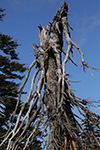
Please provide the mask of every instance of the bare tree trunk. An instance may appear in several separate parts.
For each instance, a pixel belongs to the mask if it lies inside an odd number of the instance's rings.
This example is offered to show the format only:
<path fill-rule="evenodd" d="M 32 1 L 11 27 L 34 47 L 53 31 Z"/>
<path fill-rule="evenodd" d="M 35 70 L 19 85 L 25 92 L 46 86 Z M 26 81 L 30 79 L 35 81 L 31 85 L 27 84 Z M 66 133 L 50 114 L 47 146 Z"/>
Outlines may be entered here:
<path fill-rule="evenodd" d="M 44 102 L 48 109 L 47 111 L 48 111 L 49 126 L 51 131 L 52 144 L 54 145 L 53 147 L 55 150 L 57 146 L 59 150 L 78 150 L 78 143 L 76 149 L 76 140 L 72 137 L 69 134 L 69 130 L 68 132 L 64 126 L 68 125 L 68 126 L 73 128 L 73 132 L 78 136 L 78 134 L 77 130 L 78 130 L 76 126 L 76 121 L 72 113 L 70 104 L 69 99 L 71 98 L 67 95 L 61 94 L 62 88 L 62 81 L 61 79 L 59 84 L 58 80 L 59 82 L 59 77 L 57 63 L 57 59 L 55 53 L 55 51 L 51 48 L 48 54 L 48 57 L 47 66 L 45 80 L 46 82 L 45 87 Z M 67 93 L 68 91 L 68 86 L 66 82 L 65 81 L 64 93 Z M 60 64 L 61 62 L 61 53 L 59 53 L 60 59 Z M 63 98 L 64 96 L 62 104 L 61 103 L 62 96 Z M 58 100 L 58 96 L 60 96 L 59 98 L 59 102 Z M 62 72 L 61 70 L 61 74 L 62 76 Z M 67 120 L 65 119 L 67 116 Z M 60 87 L 59 85 L 60 83 Z"/>
<path fill-rule="evenodd" d="M 64 130 L 63 122 L 65 124 L 67 124 L 64 114 L 65 115 L 68 117 L 68 121 L 69 121 L 71 127 L 75 128 L 76 131 L 73 131 L 78 135 L 75 118 L 74 117 L 72 113 L 70 104 L 68 100 L 67 101 L 68 97 L 65 97 L 65 102 L 63 102 L 63 106 L 64 112 L 63 114 L 60 109 L 61 109 L 59 105 L 58 107 L 57 99 L 58 83 L 57 69 L 56 58 L 54 56 L 53 52 L 50 51 L 49 57 L 48 59 L 48 63 L 46 75 L 46 79 L 47 83 L 45 87 L 45 91 L 44 102 L 46 105 L 46 106 L 50 106 L 48 108 L 48 113 L 49 123 L 50 121 L 49 126 L 52 134 L 51 136 L 53 144 L 54 145 L 58 146 L 58 149 L 61 150 L 77 150 L 80 148 L 76 148 L 76 140 L 73 138 L 71 138 L 67 130 Z M 68 88 L 66 83 L 66 85 L 65 90 L 69 89 Z M 61 89 L 61 83 L 60 85 L 60 91 Z M 60 144 L 56 145 L 56 142 Z M 58 133 L 59 137 L 57 135 Z M 55 147 L 54 149 L 56 149 Z M 61 98 L 60 99 L 61 101 Z"/>
<path fill-rule="evenodd" d="M 84 132 L 83 128 L 81 127 L 79 122 L 74 118 L 76 117 L 84 122 L 86 121 L 72 112 L 72 108 L 75 106 L 81 115 L 88 120 L 88 122 L 92 124 L 96 129 L 100 130 L 99 123 L 100 125 L 100 120 L 99 116 L 92 112 L 87 109 L 86 105 L 88 102 L 81 99 L 75 96 L 70 87 L 70 82 L 69 84 L 68 76 L 66 73 L 66 64 L 69 60 L 76 66 L 75 62 L 71 59 L 70 55 L 73 51 L 72 52 L 73 45 L 81 55 L 83 69 L 88 68 L 92 76 L 94 77 L 90 69 L 91 68 L 97 70 L 97 68 L 92 67 L 85 62 L 84 59 L 83 54 L 77 45 L 71 40 L 70 35 L 69 28 L 72 29 L 68 22 L 67 16 L 68 14 L 68 6 L 66 2 L 63 4 L 47 27 L 47 31 L 45 29 L 43 26 L 39 26 L 39 30 L 40 46 L 33 44 L 32 46 L 36 54 L 36 58 L 29 67 L 24 81 L 22 85 L 18 91 L 19 95 L 18 101 L 14 112 L 9 121 L 9 129 L 7 133 L 4 137 L 4 139 L 0 145 L 1 146 L 8 141 L 7 150 L 16 150 L 20 144 L 20 143 L 24 143 L 24 147 L 23 150 L 30 146 L 28 145 L 33 143 L 35 138 L 37 135 L 37 129 L 41 127 L 41 133 L 40 138 L 42 138 L 44 133 L 47 137 L 44 147 L 48 150 L 91 150 L 84 145 L 83 140 L 79 135 L 80 131 Z M 36 63 L 37 69 L 32 78 L 30 89 L 28 96 L 26 100 L 20 107 L 20 111 L 16 122 L 14 128 L 10 125 L 14 123 L 14 119 L 19 106 L 19 102 L 22 94 L 23 89 L 29 77 L 31 69 Z M 65 36 L 67 45 L 67 52 L 63 48 L 63 31 Z M 34 93 L 33 90 L 35 79 L 40 71 L 40 73 L 37 84 Z M 93 133 L 93 137 L 100 147 L 100 143 Z M 65 55 L 65 59 L 61 61 L 61 55 L 63 52 Z M 39 49 L 37 52 L 35 48 Z M 89 118 L 86 117 L 88 113 Z M 47 33 L 48 31 L 48 38 L 46 33 Z M 25 107 L 27 106 L 27 112 Z M 48 129 L 48 124 L 49 126 L 49 132 Z M 24 111 L 24 116 L 22 115 Z M 35 108 L 35 113 L 34 111 Z M 90 135 L 85 135 L 88 136 Z"/>

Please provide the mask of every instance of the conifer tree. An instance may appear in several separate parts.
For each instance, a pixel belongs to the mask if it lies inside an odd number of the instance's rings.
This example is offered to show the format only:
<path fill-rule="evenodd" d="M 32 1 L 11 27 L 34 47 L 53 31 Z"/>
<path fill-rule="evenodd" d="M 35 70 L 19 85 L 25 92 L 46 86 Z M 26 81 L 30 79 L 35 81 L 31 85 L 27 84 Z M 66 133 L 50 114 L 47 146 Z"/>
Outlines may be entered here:
<path fill-rule="evenodd" d="M 7 132 L 9 124 L 9 118 L 12 113 L 13 112 L 16 105 L 18 93 L 17 92 L 18 88 L 20 84 L 18 82 L 17 84 L 17 79 L 21 82 L 23 75 L 22 75 L 25 71 L 26 69 L 25 64 L 22 64 L 18 62 L 19 58 L 18 59 L 18 55 L 15 50 L 18 46 L 17 42 L 13 40 L 13 38 L 7 35 L 1 34 L 0 32 L 0 138 L 1 142 L 2 140 L 3 135 Z M 0 19 L 2 22 L 2 17 L 5 15 L 4 12 L 5 9 L 0 8 Z"/>
<path fill-rule="evenodd" d="M 92 120 L 91 119 L 91 118 L 87 113 L 85 121 L 82 123 L 83 128 L 83 132 L 82 132 L 81 136 L 83 140 L 83 142 L 86 146 L 87 145 L 88 148 L 92 150 L 99 150 L 100 148 L 100 146 L 97 146 L 100 144 L 98 144 L 100 141 L 100 124 L 97 124 L 99 123 L 94 120 L 96 119 Z M 96 124 L 97 128 L 95 126 Z"/>
<path fill-rule="evenodd" d="M 10 116 L 14 110 L 16 106 L 18 94 L 18 92 L 17 92 L 21 81 L 23 78 L 23 73 L 24 73 L 26 69 L 25 64 L 21 64 L 19 61 L 18 55 L 16 52 L 17 47 L 19 46 L 16 41 L 14 41 L 12 37 L 8 36 L 9 35 L 0 34 L 0 142 L 1 144 L 3 137 L 4 139 L 4 135 L 8 132 L 9 128 L 9 120 Z M 39 150 L 41 149 L 41 143 L 36 137 L 34 143 L 31 144 L 30 149 Z M 5 9 L 0 8 L 0 20 L 3 21 L 2 18 L 5 15 L 4 12 Z M 23 149 L 23 144 L 21 143 L 18 149 L 20 150 Z M 4 150 L 6 149 L 6 145 L 7 144 L 3 145 L 1 149 Z M 13 125 L 16 120 L 16 116 L 14 120 L 15 121 L 11 124 Z M 20 109 L 20 104 L 22 103 L 20 99 L 19 106 Z M 16 115 L 18 115 L 18 111 L 17 109 Z M 26 108 L 24 112 L 28 109 Z"/>

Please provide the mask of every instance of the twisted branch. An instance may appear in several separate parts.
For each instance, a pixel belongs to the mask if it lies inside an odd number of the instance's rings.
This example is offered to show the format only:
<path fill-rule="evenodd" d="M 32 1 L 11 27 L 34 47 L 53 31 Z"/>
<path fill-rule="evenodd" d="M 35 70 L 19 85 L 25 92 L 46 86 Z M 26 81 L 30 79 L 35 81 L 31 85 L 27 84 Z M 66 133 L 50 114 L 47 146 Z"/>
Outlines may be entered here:
<path fill-rule="evenodd" d="M 29 67 L 24 81 L 22 85 L 18 91 L 19 95 L 16 107 L 9 121 L 10 127 L 0 146 L 7 142 L 7 150 L 17 150 L 17 149 L 21 142 L 25 142 L 23 150 L 24 150 L 33 142 L 37 135 L 37 130 L 39 127 L 41 131 L 40 135 L 40 139 L 46 132 L 47 139 L 45 138 L 44 148 L 50 149 L 72 149 L 73 147 L 77 149 L 88 149 L 87 145 L 84 144 L 83 139 L 79 135 L 81 129 L 84 133 L 84 127 L 80 125 L 80 123 L 75 119 L 77 118 L 81 120 L 86 124 L 86 119 L 98 130 L 100 130 L 99 122 L 100 124 L 100 117 L 92 112 L 86 107 L 88 103 L 87 101 L 83 102 L 84 101 L 73 94 L 71 87 L 70 89 L 71 84 L 66 75 L 66 65 L 69 59 L 76 67 L 78 65 L 71 59 L 70 54 L 72 51 L 73 45 L 77 49 L 81 56 L 82 65 L 84 72 L 87 67 L 94 78 L 91 69 L 99 71 L 100 69 L 92 67 L 84 61 L 84 55 L 76 44 L 71 40 L 70 35 L 69 28 L 73 30 L 69 24 L 67 20 L 68 10 L 68 6 L 66 2 L 63 4 L 47 27 L 47 32 L 43 26 L 38 26 L 39 30 L 40 46 L 35 44 L 31 45 L 36 54 L 36 58 Z M 20 111 L 18 117 L 17 115 L 17 120 L 13 129 L 11 129 L 14 122 L 14 119 L 19 106 L 19 103 L 21 98 L 22 92 L 28 80 L 31 70 L 36 63 L 37 69 L 32 77 L 30 89 L 27 98 L 20 107 Z M 63 48 L 63 31 L 65 36 L 67 45 L 67 52 Z M 82 118 L 75 114 L 72 109 L 75 105 L 82 117 Z M 94 133 L 90 132 L 99 146 L 100 146 L 99 141 Z M 66 57 L 62 63 L 61 56 L 62 52 Z M 34 86 L 35 80 L 39 74 L 38 82 L 36 86 Z M 35 87 L 35 92 L 33 92 L 33 87 Z M 46 36 L 48 31 L 48 37 Z M 49 126 L 49 132 L 48 129 L 48 124 Z M 38 51 L 35 49 L 37 47 Z M 91 136 L 90 139 L 91 141 Z"/>

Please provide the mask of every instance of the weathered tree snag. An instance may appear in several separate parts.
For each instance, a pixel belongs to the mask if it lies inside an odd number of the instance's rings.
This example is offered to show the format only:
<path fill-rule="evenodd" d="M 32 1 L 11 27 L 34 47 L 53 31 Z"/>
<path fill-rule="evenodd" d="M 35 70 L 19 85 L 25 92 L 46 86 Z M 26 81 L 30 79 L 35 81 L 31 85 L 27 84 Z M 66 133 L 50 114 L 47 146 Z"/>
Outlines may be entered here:
<path fill-rule="evenodd" d="M 20 143 L 24 143 L 24 150 L 31 144 L 34 142 L 34 138 L 38 135 L 37 129 L 40 128 L 41 132 L 41 136 L 39 138 L 43 139 L 43 135 L 46 135 L 47 138 L 44 138 L 45 142 L 44 147 L 48 150 L 89 150 L 88 145 L 85 145 L 80 135 L 81 132 L 84 132 L 84 127 L 81 127 L 80 123 L 75 119 L 77 118 L 85 122 L 85 118 L 98 130 L 100 130 L 100 117 L 94 113 L 89 110 L 86 106 L 88 103 L 88 101 L 79 98 L 75 96 L 70 87 L 70 84 L 66 72 L 66 68 L 65 66 L 69 59 L 75 66 L 77 66 L 71 58 L 70 54 L 73 46 L 78 50 L 81 55 L 83 69 L 88 68 L 92 76 L 94 77 L 90 69 L 91 68 L 97 70 L 97 68 L 94 68 L 87 64 L 84 60 L 83 54 L 76 44 L 71 40 L 70 35 L 69 28 L 73 29 L 69 24 L 67 19 L 68 11 L 68 6 L 66 2 L 63 4 L 47 27 L 47 32 L 43 26 L 38 26 L 39 30 L 40 46 L 33 44 L 32 46 L 36 54 L 36 58 L 29 67 L 27 72 L 26 77 L 22 85 L 18 91 L 19 95 L 18 101 L 14 112 L 9 121 L 9 126 L 11 126 L 14 122 L 15 115 L 18 108 L 23 89 L 28 79 L 30 72 L 32 68 L 35 64 L 37 69 L 32 78 L 30 89 L 28 96 L 25 102 L 20 106 L 20 110 L 19 115 L 15 124 L 14 127 L 10 128 L 4 138 L 0 146 L 7 142 L 7 150 L 16 150 L 20 144 Z M 67 45 L 67 52 L 63 48 L 63 31 L 65 36 Z M 72 108 L 75 106 L 82 117 L 77 116 L 79 115 L 73 113 Z M 33 87 L 37 76 L 40 71 L 37 85 L 33 93 Z M 96 134 L 93 137 L 99 146 L 100 146 L 99 140 L 96 138 Z M 62 54 L 66 55 L 64 60 L 60 59 Z M 26 112 L 25 110 L 26 106 L 28 108 Z M 87 113 L 89 117 L 87 119 Z M 48 36 L 46 35 L 48 31 Z M 47 128 L 49 124 L 49 129 Z M 37 52 L 36 47 L 38 50 Z"/>
<path fill-rule="evenodd" d="M 47 94 L 45 94 L 45 98 L 47 102 L 47 104 L 50 108 L 48 111 L 48 118 L 50 118 L 50 127 L 52 131 L 52 138 L 54 138 L 55 143 L 52 144 L 56 146 L 56 142 L 58 147 L 57 149 L 59 149 L 59 147 L 63 147 L 63 149 L 73 149 L 70 147 L 72 147 L 75 149 L 75 140 L 73 135 L 76 134 L 74 135 L 78 136 L 75 118 L 74 117 L 72 113 L 71 108 L 69 101 L 70 99 L 68 95 L 66 96 L 62 93 L 67 93 L 68 87 L 64 78 L 64 87 L 63 92 L 61 92 L 62 86 L 61 81 L 62 83 L 62 78 L 61 61 L 61 55 L 63 43 L 62 36 L 62 29 L 65 29 L 64 33 L 66 34 L 65 32 L 67 32 L 69 37 L 69 30 L 66 31 L 67 26 L 67 22 L 66 23 L 66 27 L 64 27 L 63 19 L 65 15 L 65 21 L 67 21 L 66 19 L 67 13 L 67 5 L 65 2 L 64 5 L 61 7 L 66 10 L 61 11 L 63 12 L 58 11 L 58 13 L 55 18 L 55 22 L 54 27 L 51 22 L 48 27 L 47 25 L 47 29 L 49 32 L 49 44 L 51 48 L 50 53 L 48 59 L 48 68 L 47 72 L 48 76 L 47 85 L 49 89 Z M 73 128 L 73 132 L 76 132 L 72 135 L 70 135 L 68 130 L 71 130 L 71 128 L 67 130 L 66 127 L 67 123 L 68 125 L 68 126 Z M 71 44 L 70 51 L 72 47 L 72 45 Z M 62 126 L 61 124 L 62 121 Z M 58 137 L 57 135 L 58 133 Z"/>
<path fill-rule="evenodd" d="M 64 94 L 61 95 L 61 82 L 60 85 L 60 91 L 59 91 L 58 87 L 59 88 L 58 80 L 59 80 L 57 72 L 57 67 L 56 58 L 55 58 L 52 50 L 50 50 L 50 55 L 48 52 L 49 58 L 48 56 L 48 61 L 46 75 L 46 82 L 45 91 L 46 91 L 44 95 L 44 102 L 48 109 L 48 117 L 50 124 L 50 129 L 52 132 L 51 137 L 54 138 L 53 143 L 54 141 L 56 142 L 52 144 L 55 145 L 58 143 L 58 148 L 63 146 L 65 147 L 62 149 L 73 149 L 70 147 L 74 147 L 75 150 L 75 141 L 76 141 L 73 136 L 73 134 L 71 138 L 69 132 L 68 130 L 67 132 L 66 126 L 69 126 L 70 130 L 69 128 L 70 131 L 72 127 L 73 133 L 74 135 L 75 133 L 77 137 L 78 136 L 78 132 L 76 131 L 78 130 L 76 126 L 76 121 L 72 113 L 71 108 L 69 101 L 69 96 L 64 96 L 64 98 L 62 104 L 61 104 L 61 101 L 57 101 L 58 96 L 57 94 L 58 90 L 60 93 L 59 92 L 60 97 L 59 100 L 61 100 L 61 96 Z M 65 84 L 65 89 L 64 93 L 67 93 L 68 87 L 66 83 Z M 62 105 L 61 107 L 60 104 Z M 60 148 L 61 149 L 63 148 Z"/>

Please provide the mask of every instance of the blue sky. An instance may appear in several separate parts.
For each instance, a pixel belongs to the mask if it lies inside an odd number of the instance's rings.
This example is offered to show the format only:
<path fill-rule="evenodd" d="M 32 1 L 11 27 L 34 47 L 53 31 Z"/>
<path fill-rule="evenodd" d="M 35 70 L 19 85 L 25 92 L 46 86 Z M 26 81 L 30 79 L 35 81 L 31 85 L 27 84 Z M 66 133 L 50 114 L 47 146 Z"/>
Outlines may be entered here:
<path fill-rule="evenodd" d="M 20 61 L 21 63 L 25 63 L 27 67 L 30 65 L 35 58 L 34 55 L 30 55 L 33 53 L 33 49 L 31 47 L 30 43 L 35 43 L 39 45 L 38 31 L 38 27 L 36 27 L 40 24 L 45 26 L 48 25 L 49 21 L 51 21 L 53 17 L 64 1 L 62 0 L 0 0 L 0 7 L 5 8 L 6 8 L 6 15 L 3 19 L 4 21 L 0 23 L 0 32 L 9 35 L 21 45 L 17 50 L 19 54 Z M 89 63 L 90 65 L 95 67 L 100 68 L 100 48 L 99 44 L 100 38 L 100 0 L 67 0 L 66 2 L 68 3 L 69 11 L 68 11 L 70 15 L 68 18 L 69 24 L 73 27 L 74 31 L 71 31 L 71 35 L 72 39 L 79 47 L 84 54 L 85 61 Z M 95 75 L 96 80 L 95 81 L 88 70 L 87 69 L 85 74 L 81 67 L 81 59 L 80 55 L 75 48 L 73 49 L 74 53 L 74 59 L 75 61 L 78 65 L 78 67 L 73 66 L 73 64 L 69 63 L 66 67 L 67 73 L 68 73 L 72 76 L 69 80 L 81 80 L 81 82 L 72 84 L 74 89 L 76 90 L 75 94 L 80 97 L 83 98 L 89 98 L 92 100 L 99 100 L 100 98 L 100 73 L 93 71 L 94 77 Z M 34 69 L 33 69 L 28 83 L 26 89 L 28 92 L 30 86 L 31 78 L 34 73 Z M 100 108 L 95 108 L 96 112 L 100 112 Z M 64 48 L 66 49 L 66 44 Z"/>

